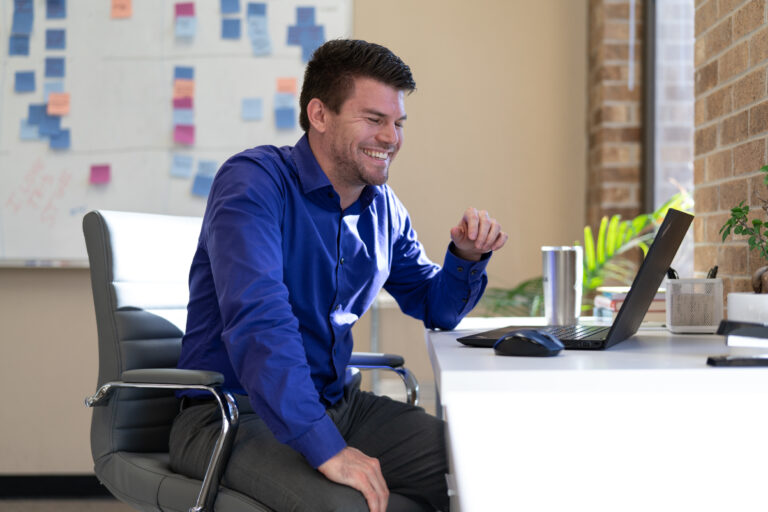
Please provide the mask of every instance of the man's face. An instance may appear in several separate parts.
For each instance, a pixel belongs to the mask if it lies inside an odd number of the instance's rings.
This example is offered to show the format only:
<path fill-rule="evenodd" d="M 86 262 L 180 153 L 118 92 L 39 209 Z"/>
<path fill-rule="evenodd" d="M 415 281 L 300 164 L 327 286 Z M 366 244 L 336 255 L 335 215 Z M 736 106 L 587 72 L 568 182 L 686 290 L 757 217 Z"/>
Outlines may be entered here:
<path fill-rule="evenodd" d="M 347 185 L 382 185 L 387 181 L 389 166 L 402 145 L 403 137 L 403 124 L 406 118 L 403 92 L 380 82 L 369 78 L 356 78 L 351 96 L 343 103 L 338 114 L 330 112 L 328 126 L 329 154 L 334 170 L 334 174 Z"/>

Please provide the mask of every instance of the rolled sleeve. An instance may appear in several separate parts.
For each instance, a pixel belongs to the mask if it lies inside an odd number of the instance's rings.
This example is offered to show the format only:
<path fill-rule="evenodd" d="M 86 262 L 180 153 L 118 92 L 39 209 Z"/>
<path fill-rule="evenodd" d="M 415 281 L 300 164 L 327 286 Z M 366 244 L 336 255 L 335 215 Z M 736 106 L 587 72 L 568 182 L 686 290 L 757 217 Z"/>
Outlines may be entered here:
<path fill-rule="evenodd" d="M 314 427 L 295 439 L 286 443 L 304 456 L 312 467 L 316 468 L 338 453 L 347 446 L 338 429 L 330 417 L 326 416 L 323 419 L 316 423 Z"/>

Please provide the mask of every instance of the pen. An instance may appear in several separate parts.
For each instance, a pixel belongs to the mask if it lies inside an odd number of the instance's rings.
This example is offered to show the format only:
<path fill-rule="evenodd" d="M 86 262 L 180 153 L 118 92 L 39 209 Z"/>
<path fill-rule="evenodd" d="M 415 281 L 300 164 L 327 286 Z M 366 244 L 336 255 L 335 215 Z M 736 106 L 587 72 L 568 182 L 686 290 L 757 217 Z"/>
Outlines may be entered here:
<path fill-rule="evenodd" d="M 716 265 L 710 269 L 707 274 L 706 278 L 709 279 L 715 279 L 717 275 L 718 271 L 718 266 Z"/>
<path fill-rule="evenodd" d="M 669 267 L 667 271 L 667 277 L 670 279 L 679 279 L 679 276 L 675 269 L 674 269 L 671 267 Z"/>

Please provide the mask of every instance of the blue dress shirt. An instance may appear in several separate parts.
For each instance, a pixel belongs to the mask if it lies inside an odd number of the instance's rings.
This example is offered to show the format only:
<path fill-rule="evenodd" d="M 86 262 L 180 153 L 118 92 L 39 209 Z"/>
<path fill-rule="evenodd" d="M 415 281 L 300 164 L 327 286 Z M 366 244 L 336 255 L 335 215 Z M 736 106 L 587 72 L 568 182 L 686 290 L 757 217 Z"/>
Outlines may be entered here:
<path fill-rule="evenodd" d="M 404 312 L 423 321 L 428 328 L 452 329 L 478 301 L 486 285 L 487 254 L 480 262 L 464 261 L 447 251 L 443 268 L 429 261 L 411 226 L 407 211 L 388 186 L 367 186 L 357 201 L 342 212 L 339 197 L 317 162 L 305 136 L 293 147 L 260 146 L 237 154 L 224 163 L 213 180 L 197 249 L 191 268 L 187 326 L 178 367 L 218 371 L 225 375 L 225 389 L 248 395 L 253 408 L 279 440 L 299 451 L 315 468 L 347 446 L 325 409 L 342 398 L 345 372 L 353 347 L 351 328 L 373 302 L 382 286 L 394 297 Z"/>

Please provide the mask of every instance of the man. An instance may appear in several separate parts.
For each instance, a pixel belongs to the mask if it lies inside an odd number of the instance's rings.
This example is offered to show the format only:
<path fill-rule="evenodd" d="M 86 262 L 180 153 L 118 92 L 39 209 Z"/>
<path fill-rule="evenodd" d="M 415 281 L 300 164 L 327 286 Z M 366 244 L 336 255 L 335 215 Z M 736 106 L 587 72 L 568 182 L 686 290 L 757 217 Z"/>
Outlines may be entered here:
<path fill-rule="evenodd" d="M 352 348 L 351 326 L 370 306 L 382 286 L 392 294 L 404 312 L 424 321 L 426 327 L 452 329 L 479 299 L 488 281 L 484 270 L 491 252 L 502 247 L 508 237 L 487 213 L 470 208 L 450 231 L 451 242 L 442 268 L 429 261 L 415 235 L 406 210 L 386 183 L 390 165 L 402 144 L 405 118 L 404 96 L 416 88 L 409 68 L 386 48 L 362 41 L 336 40 L 320 46 L 307 66 L 301 96 L 301 125 L 306 133 L 295 147 L 260 146 L 231 157 L 218 172 L 211 189 L 198 246 L 191 268 L 187 331 L 183 340 L 179 367 L 223 372 L 227 388 L 240 395 L 240 427 L 222 483 L 257 499 L 275 510 L 385 510 L 390 490 L 434 509 L 448 510 L 444 475 L 447 470 L 442 422 L 415 407 L 354 389 L 345 391 L 343 378 Z M 201 478 L 220 425 L 216 406 L 201 396 L 186 396 L 170 437 L 171 466 L 182 473 Z"/>

